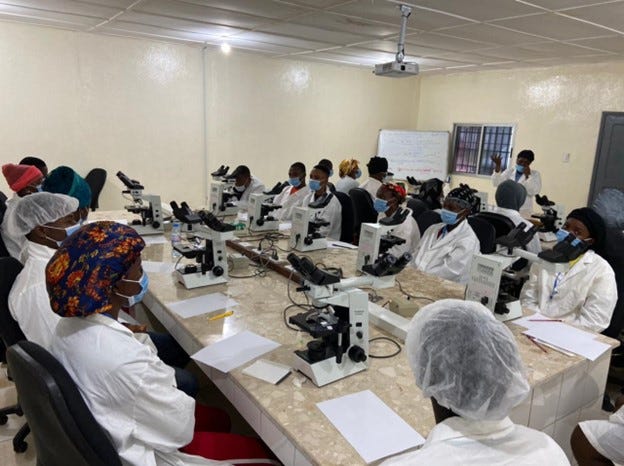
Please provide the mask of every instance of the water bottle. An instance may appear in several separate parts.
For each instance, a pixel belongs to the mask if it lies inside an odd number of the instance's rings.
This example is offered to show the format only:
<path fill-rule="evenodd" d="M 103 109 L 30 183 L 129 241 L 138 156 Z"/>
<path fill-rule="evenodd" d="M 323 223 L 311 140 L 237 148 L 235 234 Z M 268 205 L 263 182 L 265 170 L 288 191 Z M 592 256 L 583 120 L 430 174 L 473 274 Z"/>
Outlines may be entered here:
<path fill-rule="evenodd" d="M 176 219 L 172 221 L 171 237 L 172 255 L 173 258 L 178 258 L 182 255 L 174 249 L 176 245 L 181 244 L 181 222 Z"/>

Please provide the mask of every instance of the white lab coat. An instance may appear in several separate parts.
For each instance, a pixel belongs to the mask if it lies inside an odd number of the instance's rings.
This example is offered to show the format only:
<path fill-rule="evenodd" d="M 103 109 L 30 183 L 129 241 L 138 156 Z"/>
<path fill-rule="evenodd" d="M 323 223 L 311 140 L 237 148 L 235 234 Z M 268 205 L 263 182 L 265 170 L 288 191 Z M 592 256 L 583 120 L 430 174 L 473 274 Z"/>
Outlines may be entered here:
<path fill-rule="evenodd" d="M 564 320 L 569 323 L 577 324 L 595 332 L 600 332 L 609 326 L 618 296 L 614 272 L 608 263 L 593 251 L 589 250 L 565 273 L 559 274 L 547 271 L 537 263 L 531 265 L 529 280 L 524 284 L 520 297 L 523 308 L 539 312 L 546 316 Z M 558 281 L 554 296 L 553 291 L 556 279 Z"/>
<path fill-rule="evenodd" d="M 382 184 L 379 180 L 372 178 L 370 178 L 364 182 L 360 185 L 360 188 L 365 189 L 371 196 L 372 200 L 374 200 L 377 196 L 377 192 L 379 188 Z"/>
<path fill-rule="evenodd" d="M 281 193 L 276 196 L 273 200 L 273 204 L 278 204 L 283 207 L 275 212 L 274 215 L 282 221 L 290 221 L 292 218 L 292 212 L 294 208 L 302 206 L 305 197 L 311 192 L 307 185 L 297 190 L 293 193 L 293 187 L 289 185 L 283 189 Z"/>
<path fill-rule="evenodd" d="M 461 223 L 443 237 L 438 238 L 438 233 L 445 225 L 440 223 L 430 226 L 425 232 L 419 243 L 413 263 L 414 267 L 426 273 L 463 284 L 467 283 L 469 278 L 472 259 L 474 255 L 480 251 L 480 245 L 479 240 L 466 220 L 462 220 Z"/>
<path fill-rule="evenodd" d="M 12 198 L 7 199 L 6 204 L 6 209 L 0 229 L 0 234 L 10 256 L 19 259 L 21 251 L 25 244 L 26 240 L 25 236 L 21 236 L 19 237 L 15 235 L 15 227 L 11 228 L 11 225 L 14 219 L 14 213 L 17 202 L 21 199 L 17 194 L 14 194 Z"/>
<path fill-rule="evenodd" d="M 500 214 L 505 216 L 511 220 L 516 227 L 522 223 L 526 224 L 525 230 L 532 226 L 530 221 L 522 217 L 518 211 L 512 209 L 508 209 L 496 206 L 494 206 L 489 211 Z M 541 245 L 538 234 L 536 234 L 529 243 L 526 248 L 528 252 L 534 253 L 538 253 L 542 251 Z"/>
<path fill-rule="evenodd" d="M 8 304 L 12 316 L 18 323 L 22 331 L 28 340 L 38 344 L 47 350 L 54 335 L 56 326 L 61 318 L 52 311 L 46 286 L 45 269 L 56 250 L 43 245 L 28 241 L 21 255 L 25 266 L 17 277 L 9 294 Z"/>
<path fill-rule="evenodd" d="M 128 466 L 211 465 L 223 463 L 181 453 L 178 449 L 188 444 L 193 437 L 195 401 L 177 388 L 173 369 L 167 366 L 159 359 L 153 346 L 143 344 L 136 339 L 131 331 L 115 320 L 104 315 L 95 314 L 87 317 L 74 317 L 62 318 L 57 327 L 50 351 L 66 369 L 74 381 L 91 412 L 100 425 L 109 435 L 124 464 Z"/>
<path fill-rule="evenodd" d="M 240 199 L 236 202 L 240 210 L 246 211 L 248 206 L 249 198 L 251 194 L 261 193 L 265 190 L 265 186 L 260 180 L 253 176 L 251 178 L 251 182 L 242 194 Z"/>
<path fill-rule="evenodd" d="M 398 258 L 406 252 L 414 255 L 416 249 L 420 240 L 420 233 L 418 225 L 413 217 L 410 209 L 403 209 L 408 211 L 408 214 L 404 222 L 397 226 L 392 231 L 392 235 L 393 235 L 406 240 L 405 244 L 398 245 L 391 248 L 388 252 Z M 379 220 L 386 218 L 386 213 L 379 214 Z"/>
<path fill-rule="evenodd" d="M 520 184 L 524 186 L 527 192 L 527 197 L 524 204 L 520 209 L 521 213 L 529 214 L 533 212 L 533 200 L 534 196 L 540 193 L 542 187 L 541 176 L 538 171 L 531 169 L 531 172 L 528 178 L 523 174 L 517 181 Z M 516 181 L 516 172 L 515 164 L 514 164 L 505 170 L 499 173 L 493 172 L 492 177 L 491 177 L 494 187 L 496 187 L 504 181 L 509 180 Z"/>
<path fill-rule="evenodd" d="M 590 444 L 602 455 L 610 460 L 617 465 L 624 464 L 624 405 L 606 420 L 592 420 L 580 422 L 579 426 L 585 435 Z"/>
<path fill-rule="evenodd" d="M 415 465 L 456 466 L 476 465 L 481 466 L 520 466 L 524 465 L 541 466 L 566 466 L 570 464 L 565 454 L 556 442 L 546 434 L 524 426 L 514 424 L 508 417 L 499 421 L 472 421 L 458 417 L 451 417 L 436 425 L 431 431 L 424 444 L 419 450 L 394 457 L 382 462 L 383 466 Z"/>
<path fill-rule="evenodd" d="M 339 240 L 341 235 L 342 211 L 341 205 L 336 196 L 327 191 L 325 195 L 333 195 L 327 206 L 321 209 L 314 209 L 318 217 L 330 223 L 330 226 L 319 228 L 319 233 L 322 235 L 335 240 Z M 303 207 L 308 207 L 310 203 L 314 201 L 314 192 L 310 192 L 303 200 Z"/>
<path fill-rule="evenodd" d="M 347 175 L 339 179 L 335 186 L 336 191 L 341 192 L 348 194 L 352 189 L 360 187 L 360 186 L 357 180 Z"/>

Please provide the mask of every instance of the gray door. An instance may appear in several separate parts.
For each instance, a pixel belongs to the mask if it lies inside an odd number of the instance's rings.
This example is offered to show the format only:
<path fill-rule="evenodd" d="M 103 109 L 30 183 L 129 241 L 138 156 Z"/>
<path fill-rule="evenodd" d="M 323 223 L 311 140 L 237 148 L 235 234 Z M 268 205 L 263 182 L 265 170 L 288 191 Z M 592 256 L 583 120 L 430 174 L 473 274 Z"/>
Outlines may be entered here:
<path fill-rule="evenodd" d="M 602 189 L 610 187 L 615 188 L 624 189 L 624 113 L 620 112 L 603 112 L 599 136 L 592 180 L 589 194 L 588 205 L 591 205 L 595 197 L 600 193 Z"/>

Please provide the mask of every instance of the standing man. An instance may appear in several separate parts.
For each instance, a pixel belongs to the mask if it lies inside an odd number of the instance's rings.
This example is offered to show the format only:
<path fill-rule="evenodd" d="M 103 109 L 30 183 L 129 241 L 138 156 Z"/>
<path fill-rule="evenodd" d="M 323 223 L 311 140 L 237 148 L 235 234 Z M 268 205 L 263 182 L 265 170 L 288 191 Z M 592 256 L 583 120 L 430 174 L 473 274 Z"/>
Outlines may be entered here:
<path fill-rule="evenodd" d="M 377 193 L 388 173 L 388 162 L 386 158 L 374 156 L 375 157 L 371 157 L 367 165 L 369 175 L 369 179 L 360 185 L 361 188 L 366 190 L 370 195 L 373 201 L 376 197 Z"/>
<path fill-rule="evenodd" d="M 524 203 L 520 209 L 520 214 L 530 215 L 533 211 L 533 198 L 540 193 L 542 188 L 541 177 L 539 172 L 530 168 L 530 166 L 534 160 L 534 153 L 530 150 L 523 150 L 517 154 L 516 166 L 509 166 L 506 170 L 501 172 L 501 167 L 502 159 L 500 155 L 494 154 L 491 159 L 495 165 L 492 175 L 492 180 L 494 187 L 498 187 L 499 184 L 506 180 L 512 180 L 524 186 L 527 192 L 527 197 Z"/>
<path fill-rule="evenodd" d="M 246 211 L 250 195 L 254 193 L 262 193 L 265 189 L 265 185 L 257 178 L 251 175 L 250 169 L 244 165 L 239 165 L 227 178 L 235 178 L 235 184 L 233 189 L 238 199 L 239 210 L 243 210 Z"/>

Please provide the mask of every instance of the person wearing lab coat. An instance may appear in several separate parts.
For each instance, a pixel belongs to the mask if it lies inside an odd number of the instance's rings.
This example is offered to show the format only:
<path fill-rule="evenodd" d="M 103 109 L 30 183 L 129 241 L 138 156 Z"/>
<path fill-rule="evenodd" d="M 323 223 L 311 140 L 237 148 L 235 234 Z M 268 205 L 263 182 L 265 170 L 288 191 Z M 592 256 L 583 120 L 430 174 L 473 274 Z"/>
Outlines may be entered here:
<path fill-rule="evenodd" d="M 479 252 L 480 248 L 479 240 L 466 220 L 474 204 L 474 196 L 470 189 L 462 187 L 453 189 L 445 199 L 441 213 L 442 223 L 432 225 L 425 231 L 418 245 L 413 263 L 414 267 L 426 273 L 463 284 L 467 283 L 473 255 Z"/>
<path fill-rule="evenodd" d="M 392 217 L 398 213 L 400 208 L 405 201 L 406 197 L 406 192 L 404 188 L 397 184 L 387 183 L 381 185 L 378 191 L 373 205 L 375 209 L 379 214 L 379 219 Z M 387 251 L 398 258 L 405 253 L 413 254 L 420 240 L 420 231 L 410 209 L 404 208 L 408 213 L 404 221 L 393 229 L 391 235 L 404 239 L 405 243 L 394 246 Z"/>
<path fill-rule="evenodd" d="M 399 455 L 383 462 L 382 466 L 417 465 L 453 466 L 478 465 L 547 465 L 551 466 L 570 465 L 561 448 L 546 434 L 512 422 L 509 417 L 512 409 L 524 401 L 531 392 L 513 334 L 505 324 L 497 321 L 492 312 L 479 303 L 452 299 L 445 299 L 423 307 L 412 319 L 405 343 L 407 357 L 418 386 L 425 397 L 430 397 L 436 424 L 419 450 Z"/>
<path fill-rule="evenodd" d="M 601 249 L 606 233 L 606 227 L 601 217 L 590 208 L 580 208 L 570 212 L 563 227 L 557 233 L 558 241 L 564 241 L 571 234 L 578 240 L 583 241 L 589 245 L 589 250 L 569 264 L 569 269 L 565 272 L 551 272 L 538 263 L 532 264 L 529 279 L 524 285 L 520 295 L 521 307 L 570 323 L 578 325 L 595 332 L 600 332 L 608 327 L 618 298 L 615 276 L 611 266 L 594 251 Z"/>
<path fill-rule="evenodd" d="M 92 195 L 90 187 L 86 180 L 71 168 L 67 166 L 59 166 L 51 171 L 42 184 L 42 191 L 62 194 L 66 194 L 79 200 L 79 207 L 76 213 L 76 217 L 81 225 L 87 220 L 91 203 Z"/>
<path fill-rule="evenodd" d="M 388 175 L 388 160 L 384 157 L 372 156 L 367 164 L 367 166 L 369 177 L 366 181 L 361 184 L 360 187 L 368 192 L 371 196 L 371 200 L 375 199 L 378 189 L 385 180 Z"/>
<path fill-rule="evenodd" d="M 610 465 L 624 465 L 624 394 L 616 400 L 614 413 L 609 416 L 608 420 L 589 420 L 580 422 L 573 431 L 570 442 L 574 456 L 579 466 Z"/>
<path fill-rule="evenodd" d="M 8 297 L 9 310 L 27 339 L 48 349 L 57 323 L 61 318 L 50 310 L 49 301 L 45 280 L 45 267 L 58 248 L 60 242 L 79 228 L 75 216 L 79 203 L 75 198 L 66 195 L 43 192 L 32 194 L 21 199 L 15 209 L 15 228 L 26 240 L 20 255 L 24 267 L 16 278 Z"/>
<path fill-rule="evenodd" d="M 340 240 L 342 225 L 342 207 L 336 196 L 330 192 L 328 186 L 329 170 L 327 166 L 318 164 L 314 166 L 310 174 L 309 187 L 311 192 L 304 198 L 303 207 L 309 207 L 314 208 L 316 218 L 322 219 L 330 223 L 328 226 L 324 226 L 319 229 L 319 233 L 323 236 L 336 240 Z"/>
<path fill-rule="evenodd" d="M 282 221 L 290 221 L 292 218 L 292 212 L 295 207 L 302 206 L 304 198 L 310 193 L 310 189 L 306 184 L 306 168 L 304 164 L 300 162 L 296 162 L 290 166 L 288 174 L 288 185 L 273 200 L 273 204 L 280 205 L 283 207 L 274 213 L 275 217 Z"/>
<path fill-rule="evenodd" d="M 247 210 L 250 195 L 253 194 L 262 193 L 265 189 L 265 185 L 257 178 L 251 175 L 250 169 L 244 165 L 239 165 L 227 178 L 235 179 L 235 183 L 232 189 L 238 199 L 237 204 L 239 210 L 243 211 Z"/>
<path fill-rule="evenodd" d="M 37 192 L 39 190 L 44 177 L 40 170 L 36 167 L 32 165 L 24 165 L 6 164 L 2 166 L 2 172 L 10 188 L 14 193 L 13 197 L 6 200 L 6 207 L 0 228 L 0 234 L 7 250 L 10 256 L 18 259 L 21 251 L 26 241 L 24 236 L 15 225 L 14 209 L 19 200 L 30 194 Z"/>
<path fill-rule="evenodd" d="M 353 189 L 359 187 L 359 183 L 357 180 L 361 177 L 362 173 L 361 169 L 359 167 L 359 161 L 355 159 L 344 159 L 339 166 L 339 180 L 336 184 L 336 190 L 348 194 Z"/>
<path fill-rule="evenodd" d="M 541 192 L 542 183 L 541 182 L 541 176 L 539 172 L 530 168 L 535 157 L 533 151 L 529 150 L 522 150 L 517 157 L 516 164 L 503 171 L 501 167 L 502 159 L 500 155 L 493 155 L 492 160 L 495 165 L 491 178 L 494 186 L 496 187 L 505 180 L 513 180 L 523 185 L 527 192 L 527 197 L 524 203 L 520 209 L 520 212 L 525 215 L 530 215 L 533 211 L 533 198 Z"/>
<path fill-rule="evenodd" d="M 149 281 L 141 265 L 141 253 L 146 243 L 131 227 L 112 222 L 94 222 L 83 227 L 64 241 L 45 269 L 51 310 L 62 317 L 56 328 L 49 351 L 55 356 L 72 377 L 89 409 L 99 424 L 108 434 L 124 465 L 163 465 L 216 464 L 205 458 L 218 457 L 225 460 L 237 458 L 269 458 L 268 452 L 254 439 L 226 433 L 230 426 L 229 419 L 221 410 L 212 410 L 213 414 L 196 425 L 195 401 L 177 388 L 173 370 L 159 359 L 154 348 L 138 341 L 133 333 L 117 321 L 120 307 L 140 302 L 146 292 Z M 214 430 L 198 432 L 193 427 Z M 199 452 L 203 457 L 191 455 Z"/>
<path fill-rule="evenodd" d="M 497 188 L 495 195 L 497 205 L 491 211 L 507 217 L 517 226 L 524 224 L 526 229 L 532 226 L 529 221 L 525 219 L 520 215 L 519 210 L 526 200 L 527 195 L 526 188 L 522 185 L 512 180 L 505 180 Z M 537 233 L 526 246 L 526 250 L 532 253 L 539 253 L 542 249 Z"/>

